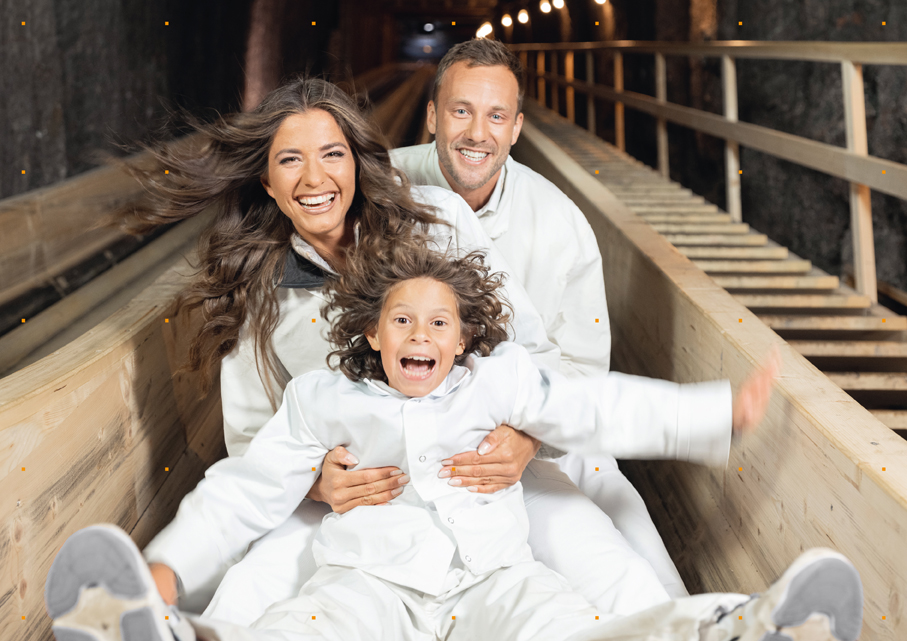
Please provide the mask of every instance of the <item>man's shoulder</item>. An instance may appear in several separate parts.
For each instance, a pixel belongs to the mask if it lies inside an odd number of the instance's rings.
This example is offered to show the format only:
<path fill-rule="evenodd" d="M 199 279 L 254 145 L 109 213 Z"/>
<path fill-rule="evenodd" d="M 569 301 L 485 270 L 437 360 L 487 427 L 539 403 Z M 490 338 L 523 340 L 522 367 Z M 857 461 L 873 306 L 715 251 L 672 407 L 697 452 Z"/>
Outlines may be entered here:
<path fill-rule="evenodd" d="M 564 230 L 568 228 L 585 233 L 589 228 L 588 221 L 575 203 L 551 181 L 534 170 L 510 157 L 507 163 L 507 172 L 508 190 L 512 190 L 512 197 L 521 197 L 526 200 L 525 206 L 543 214 L 538 216 L 539 221 L 551 223 L 549 227 L 555 230 Z"/>

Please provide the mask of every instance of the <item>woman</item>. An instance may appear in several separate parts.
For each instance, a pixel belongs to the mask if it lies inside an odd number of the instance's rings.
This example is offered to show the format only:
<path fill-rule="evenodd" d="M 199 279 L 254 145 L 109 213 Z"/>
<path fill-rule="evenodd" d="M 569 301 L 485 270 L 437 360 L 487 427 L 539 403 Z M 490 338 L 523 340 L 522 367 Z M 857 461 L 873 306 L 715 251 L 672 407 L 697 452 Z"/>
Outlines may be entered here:
<path fill-rule="evenodd" d="M 301 78 L 272 92 L 256 110 L 197 127 L 202 135 L 191 146 L 151 149 L 154 167 L 130 168 L 154 197 L 151 205 L 133 208 L 124 219 L 127 230 L 140 231 L 186 218 L 215 205 L 219 211 L 211 229 L 200 239 L 201 270 L 197 280 L 180 298 L 179 306 L 200 307 L 205 321 L 191 345 L 187 368 L 200 371 L 206 385 L 220 362 L 225 438 L 230 455 L 241 454 L 255 433 L 275 411 L 288 379 L 324 367 L 329 348 L 319 319 L 324 279 L 343 271 L 347 251 L 380 252 L 383 244 L 399 236 L 427 230 L 458 248 L 484 250 L 494 271 L 509 271 L 469 207 L 451 191 L 430 188 L 411 189 L 403 175 L 393 169 L 377 132 L 349 97 L 329 82 Z M 565 549 L 589 548 L 589 537 L 598 529 L 608 543 L 578 564 L 560 567 L 556 560 L 550 565 L 602 611 L 626 614 L 669 600 L 650 565 L 614 536 L 609 520 L 579 492 L 538 512 L 550 517 L 530 526 L 542 532 L 553 522 L 570 524 L 557 530 L 586 540 L 570 540 L 561 534 L 557 545 Z M 306 501 L 291 519 L 251 547 L 256 563 L 244 563 L 226 576 L 206 615 L 239 623 L 253 622 L 271 603 L 293 596 L 315 570 L 309 544 L 328 506 Z M 349 490 L 337 477 L 348 473 L 326 465 L 320 484 L 309 496 L 326 500 L 343 512 L 358 504 L 379 504 L 391 500 L 409 480 L 396 468 L 381 468 L 363 474 L 369 482 Z M 544 326 L 518 282 L 511 281 L 506 295 L 514 306 L 513 339 L 533 353 L 537 363 L 557 367 L 559 352 L 544 336 Z M 497 460 L 508 459 L 515 483 L 538 447 L 525 439 L 498 438 L 514 448 L 500 446 Z M 356 466 L 355 451 L 330 453 Z M 563 475 L 539 478 L 540 483 L 564 484 Z M 182 586 L 186 594 L 199 593 L 203 583 Z M 169 600 L 176 602 L 176 577 L 167 577 L 173 587 Z M 220 582 L 221 573 L 206 579 L 209 588 Z M 543 496 L 525 498 L 543 505 Z"/>

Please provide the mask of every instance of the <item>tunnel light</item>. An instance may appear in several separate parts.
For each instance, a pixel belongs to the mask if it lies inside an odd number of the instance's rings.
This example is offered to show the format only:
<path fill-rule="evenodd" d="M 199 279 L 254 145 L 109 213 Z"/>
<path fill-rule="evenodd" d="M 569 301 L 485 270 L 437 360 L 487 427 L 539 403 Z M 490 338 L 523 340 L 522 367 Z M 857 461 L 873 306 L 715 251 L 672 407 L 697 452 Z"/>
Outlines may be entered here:
<path fill-rule="evenodd" d="M 521 9 L 518 14 L 518 21 L 522 24 L 528 23 L 529 19 L 529 15 L 526 9 Z"/>
<path fill-rule="evenodd" d="M 597 4 L 602 5 L 606 3 L 608 1 L 606 0 L 595 0 Z"/>
<path fill-rule="evenodd" d="M 433 23 L 425 23 L 423 29 L 427 32 L 431 32 L 435 29 Z"/>
<path fill-rule="evenodd" d="M 490 22 L 484 22 L 476 32 L 476 38 L 485 38 L 493 32 L 493 28 Z"/>
<path fill-rule="evenodd" d="M 551 9 L 551 4 L 546 0 L 542 0 L 542 1 L 540 5 L 540 10 L 544 13 L 550 13 Z"/>
<path fill-rule="evenodd" d="M 552 0 L 552 4 L 554 8 L 559 9 L 563 9 L 565 4 L 564 0 Z"/>
<path fill-rule="evenodd" d="M 508 14 L 504 14 L 501 21 L 504 27 L 508 27 L 512 26 L 513 22 L 511 16 Z"/>

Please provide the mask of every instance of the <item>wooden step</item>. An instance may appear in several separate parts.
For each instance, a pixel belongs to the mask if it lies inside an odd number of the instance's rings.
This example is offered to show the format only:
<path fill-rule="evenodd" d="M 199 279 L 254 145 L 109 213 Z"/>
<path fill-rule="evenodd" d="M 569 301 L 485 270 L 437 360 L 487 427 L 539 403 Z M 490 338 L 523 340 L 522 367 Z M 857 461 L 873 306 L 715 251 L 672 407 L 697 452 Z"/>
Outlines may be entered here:
<path fill-rule="evenodd" d="M 628 204 L 628 207 L 638 214 L 653 213 L 659 214 L 666 213 L 679 213 L 698 214 L 719 213 L 720 210 L 714 205 L 703 205 L 680 203 L 678 204 L 656 204 L 632 205 Z"/>
<path fill-rule="evenodd" d="M 662 183 L 660 184 L 638 184 L 630 183 L 623 185 L 615 185 L 614 190 L 622 194 L 626 194 L 631 195 L 649 192 L 662 194 L 667 193 L 673 193 L 687 195 L 693 195 L 692 191 L 674 185 Z"/>
<path fill-rule="evenodd" d="M 892 429 L 903 430 L 907 429 L 907 410 L 888 410 L 870 409 L 869 411 L 879 420 L 888 427 Z"/>
<path fill-rule="evenodd" d="M 650 223 L 653 228 L 660 233 L 665 234 L 679 234 L 702 235 L 716 234 L 721 235 L 747 234 L 750 230 L 749 225 L 743 223 L 729 224 L 702 224 L 683 222 L 660 223 L 654 224 Z"/>
<path fill-rule="evenodd" d="M 638 216 L 651 224 L 660 224 L 664 223 L 679 224 L 720 224 L 731 223 L 731 218 L 729 214 L 656 214 L 649 213 L 645 214 L 637 214 Z"/>
<path fill-rule="evenodd" d="M 801 259 L 781 260 L 697 260 L 693 261 L 696 266 L 709 274 L 725 273 L 800 274 L 807 274 L 812 268 L 810 261 Z M 696 248 L 685 248 L 689 251 Z"/>
<path fill-rule="evenodd" d="M 839 309 L 862 309 L 869 308 L 872 304 L 868 297 L 860 295 L 838 294 L 739 294 L 734 296 L 737 301 L 749 308 L 803 308 L 814 309 L 818 308 Z"/>
<path fill-rule="evenodd" d="M 677 249 L 688 258 L 738 260 L 742 261 L 751 260 L 785 260 L 788 256 L 787 248 L 779 247 L 692 247 L 682 246 Z M 748 271 L 750 270 L 738 269 L 736 271 Z M 810 267 L 805 270 L 809 271 Z"/>
<path fill-rule="evenodd" d="M 805 357 L 836 357 L 859 358 L 907 358 L 907 343 L 891 341 L 811 341 L 789 340 L 788 344 Z"/>
<path fill-rule="evenodd" d="M 907 373 L 899 372 L 826 372 L 826 376 L 846 391 L 907 391 Z"/>
<path fill-rule="evenodd" d="M 760 247 L 767 244 L 768 240 L 767 235 L 751 233 L 752 234 L 664 234 L 665 238 L 676 246 L 704 246 L 727 247 Z"/>
<path fill-rule="evenodd" d="M 775 331 L 784 330 L 831 331 L 835 330 L 846 331 L 900 331 L 907 330 L 907 317 L 895 316 L 887 318 L 872 316 L 796 316 L 774 315 L 759 315 L 759 319 Z"/>
<path fill-rule="evenodd" d="M 822 276 L 713 276 L 713 280 L 720 286 L 726 289 L 781 290 L 797 289 L 820 290 L 836 290 L 840 285 L 838 277 L 829 275 Z"/>

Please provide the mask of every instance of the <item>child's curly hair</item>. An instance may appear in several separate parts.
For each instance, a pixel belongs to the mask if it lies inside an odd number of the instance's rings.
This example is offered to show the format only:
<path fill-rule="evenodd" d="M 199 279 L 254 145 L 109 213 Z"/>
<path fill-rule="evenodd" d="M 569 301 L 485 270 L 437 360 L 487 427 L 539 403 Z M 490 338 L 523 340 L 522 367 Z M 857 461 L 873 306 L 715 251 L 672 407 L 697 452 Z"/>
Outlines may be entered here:
<path fill-rule="evenodd" d="M 464 353 L 456 357 L 455 362 L 459 366 L 473 351 L 487 357 L 498 343 L 508 340 L 507 329 L 512 309 L 497 293 L 507 276 L 501 272 L 489 274 L 483 251 L 474 251 L 462 257 L 436 251 L 424 235 L 389 243 L 382 252 L 356 251 L 349 253 L 343 274 L 326 282 L 325 289 L 329 301 L 320 312 L 327 321 L 331 312 L 337 311 L 328 338 L 335 349 L 326 357 L 330 369 L 340 369 L 349 379 L 356 381 L 366 378 L 387 382 L 380 354 L 372 349 L 364 334 L 377 328 L 384 303 L 394 288 L 404 281 L 417 278 L 430 278 L 446 284 L 452 291 L 457 301 L 462 336 L 466 345 Z M 339 364 L 331 364 L 334 357 L 339 358 Z"/>

